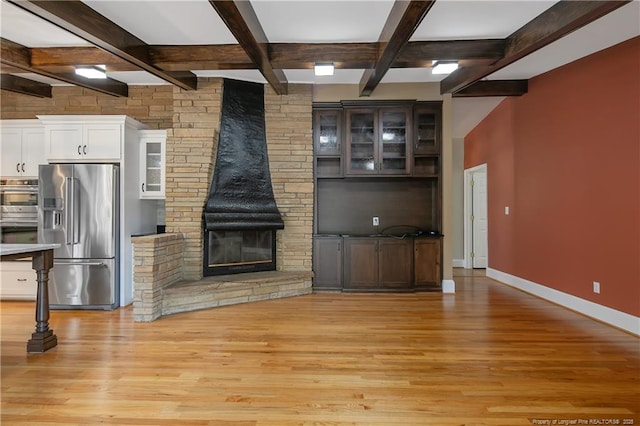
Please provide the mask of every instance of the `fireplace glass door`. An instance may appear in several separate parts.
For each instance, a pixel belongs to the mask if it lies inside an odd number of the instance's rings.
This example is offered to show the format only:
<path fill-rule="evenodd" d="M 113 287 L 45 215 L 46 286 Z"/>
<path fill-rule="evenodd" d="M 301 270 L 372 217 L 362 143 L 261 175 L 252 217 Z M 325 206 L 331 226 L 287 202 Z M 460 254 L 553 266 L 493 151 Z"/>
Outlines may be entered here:
<path fill-rule="evenodd" d="M 207 231 L 206 234 L 204 275 L 218 275 L 260 271 L 275 270 L 275 230 L 244 230 L 242 231 Z"/>

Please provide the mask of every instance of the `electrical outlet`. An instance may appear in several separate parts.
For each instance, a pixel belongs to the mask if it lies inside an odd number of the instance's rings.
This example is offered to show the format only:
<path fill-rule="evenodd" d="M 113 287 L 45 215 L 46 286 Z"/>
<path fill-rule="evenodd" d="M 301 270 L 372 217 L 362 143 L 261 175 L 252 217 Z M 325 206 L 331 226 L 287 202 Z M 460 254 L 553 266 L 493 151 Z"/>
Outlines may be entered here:
<path fill-rule="evenodd" d="M 373 226 L 379 226 L 379 217 L 375 216 L 373 218 Z"/>
<path fill-rule="evenodd" d="M 600 292 L 600 283 L 595 281 L 593 283 L 593 292 L 599 294 Z"/>

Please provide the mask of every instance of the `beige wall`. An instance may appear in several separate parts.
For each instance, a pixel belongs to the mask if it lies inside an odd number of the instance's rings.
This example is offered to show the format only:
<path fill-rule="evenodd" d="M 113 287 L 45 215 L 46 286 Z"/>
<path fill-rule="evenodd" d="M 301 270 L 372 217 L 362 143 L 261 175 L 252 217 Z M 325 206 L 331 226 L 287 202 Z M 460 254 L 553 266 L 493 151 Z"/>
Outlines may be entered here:
<path fill-rule="evenodd" d="M 452 256 L 453 261 L 460 261 L 464 259 L 464 139 L 460 138 L 458 139 L 453 139 L 452 179 L 452 222 L 453 226 L 452 233 L 452 247 L 453 251 Z"/>

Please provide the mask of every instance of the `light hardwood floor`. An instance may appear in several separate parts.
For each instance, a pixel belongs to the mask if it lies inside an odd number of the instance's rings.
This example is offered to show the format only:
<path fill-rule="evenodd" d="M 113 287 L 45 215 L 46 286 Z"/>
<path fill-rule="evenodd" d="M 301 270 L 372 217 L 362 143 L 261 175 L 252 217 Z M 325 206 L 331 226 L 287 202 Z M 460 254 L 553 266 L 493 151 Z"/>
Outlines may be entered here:
<path fill-rule="evenodd" d="M 109 312 L 83 311 L 52 311 L 50 324 L 58 337 L 58 346 L 44 354 L 26 354 L 26 342 L 35 325 L 33 302 L 1 302 L 1 425 L 102 424 L 133 425 L 238 425 L 350 424 L 389 425 L 529 425 L 556 420 L 556 424 L 626 424 L 640 424 L 640 339 L 481 276 L 456 276 L 458 294 L 346 294 L 326 293 L 226 307 L 169 316 L 151 323 L 133 323 L 131 307 Z"/>

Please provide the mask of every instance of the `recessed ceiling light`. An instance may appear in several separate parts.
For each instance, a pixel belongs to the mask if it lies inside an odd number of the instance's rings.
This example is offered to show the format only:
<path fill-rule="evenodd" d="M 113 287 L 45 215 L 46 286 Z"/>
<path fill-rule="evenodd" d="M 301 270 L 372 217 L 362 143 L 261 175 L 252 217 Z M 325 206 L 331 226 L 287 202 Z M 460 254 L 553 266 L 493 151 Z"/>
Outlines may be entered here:
<path fill-rule="evenodd" d="M 437 62 L 435 66 L 433 66 L 432 70 L 432 74 L 449 74 L 454 71 L 458 68 L 458 63 L 456 62 Z"/>
<path fill-rule="evenodd" d="M 314 67 L 314 72 L 316 76 L 330 76 L 334 74 L 334 65 L 331 63 L 317 63 Z"/>
<path fill-rule="evenodd" d="M 75 73 L 86 78 L 93 79 L 105 79 L 107 78 L 105 69 L 98 66 L 80 66 L 75 68 Z"/>

